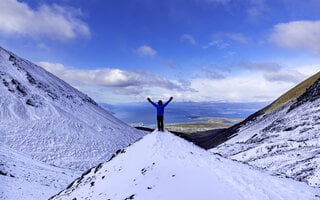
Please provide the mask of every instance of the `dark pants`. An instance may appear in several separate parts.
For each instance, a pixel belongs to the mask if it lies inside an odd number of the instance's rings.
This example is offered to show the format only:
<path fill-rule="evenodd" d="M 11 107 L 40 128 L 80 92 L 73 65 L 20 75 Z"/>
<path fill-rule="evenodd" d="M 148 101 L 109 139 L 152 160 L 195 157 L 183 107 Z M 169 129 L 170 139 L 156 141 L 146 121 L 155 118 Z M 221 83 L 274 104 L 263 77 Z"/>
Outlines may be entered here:
<path fill-rule="evenodd" d="M 163 121 L 164 117 L 162 116 L 157 116 L 157 121 L 158 131 L 164 131 L 164 125 Z"/>

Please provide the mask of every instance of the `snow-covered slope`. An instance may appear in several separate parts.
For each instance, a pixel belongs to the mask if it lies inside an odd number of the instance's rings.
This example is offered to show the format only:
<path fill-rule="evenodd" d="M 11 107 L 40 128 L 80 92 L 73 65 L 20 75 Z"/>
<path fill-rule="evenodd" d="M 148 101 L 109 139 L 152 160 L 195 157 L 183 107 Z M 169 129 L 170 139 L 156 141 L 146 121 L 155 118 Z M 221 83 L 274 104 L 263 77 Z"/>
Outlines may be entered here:
<path fill-rule="evenodd" d="M 238 130 L 234 133 L 234 137 L 210 151 L 219 153 L 226 157 L 245 162 L 251 165 L 268 170 L 279 175 L 290 177 L 296 180 L 305 182 L 312 186 L 320 187 L 320 78 L 315 82 L 299 97 L 270 113 L 248 121 Z"/>
<path fill-rule="evenodd" d="M 308 200 L 320 198 L 320 191 L 305 184 L 289 179 L 279 178 L 265 173 L 243 164 L 220 157 L 202 149 L 189 142 L 182 139 L 167 132 L 157 132 L 155 131 L 129 147 L 125 149 L 118 151 L 116 156 L 108 162 L 100 164 L 96 167 L 89 170 L 73 182 L 63 191 L 51 198 L 55 200 L 87 199 L 96 200 L 104 199 L 117 200 L 129 199 L 146 200 L 175 200 L 179 199 L 190 200 L 218 199 L 229 200 L 271 200 L 286 199 L 295 200 Z"/>
<path fill-rule="evenodd" d="M 0 122 L 0 143 L 5 144 L 11 148 L 31 156 L 36 159 L 53 165 L 75 169 L 86 169 L 108 159 L 117 149 L 125 147 L 144 135 L 142 133 L 130 127 L 114 117 L 95 103 L 91 98 L 75 89 L 63 81 L 36 65 L 26 60 L 20 58 L 8 51 L 0 47 Z"/>
<path fill-rule="evenodd" d="M 73 179 L 81 172 L 76 172 L 47 165 L 47 164 L 36 161 L 26 156 L 19 153 L 4 145 L 0 145 L 0 199 L 5 200 L 9 199 L 16 200 L 25 199 L 29 200 L 36 199 L 47 199 L 68 185 L 68 183 Z"/>

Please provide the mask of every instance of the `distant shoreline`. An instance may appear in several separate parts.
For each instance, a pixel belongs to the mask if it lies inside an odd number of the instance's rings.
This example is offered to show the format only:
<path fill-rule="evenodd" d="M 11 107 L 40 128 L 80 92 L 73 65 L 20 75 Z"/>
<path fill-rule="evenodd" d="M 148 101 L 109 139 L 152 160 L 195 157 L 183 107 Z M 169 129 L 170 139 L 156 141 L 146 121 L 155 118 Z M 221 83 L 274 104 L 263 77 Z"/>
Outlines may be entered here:
<path fill-rule="evenodd" d="M 174 131 L 181 132 L 189 134 L 193 134 L 217 129 L 223 129 L 228 128 L 237 123 L 241 122 L 244 119 L 240 118 L 235 118 L 215 117 L 199 117 L 196 122 L 173 123 L 169 123 L 165 125 L 169 131 Z"/>
<path fill-rule="evenodd" d="M 172 130 L 176 130 L 190 132 L 201 131 L 219 128 L 224 128 L 235 123 L 231 119 L 244 119 L 261 108 L 265 107 L 265 103 L 239 103 L 205 102 L 177 102 L 173 101 L 165 110 L 165 117 L 164 121 L 166 126 L 172 128 Z M 137 126 L 144 126 L 154 128 L 156 127 L 156 110 L 147 102 L 139 102 L 141 103 L 136 103 L 112 105 L 105 105 L 106 109 L 113 113 L 114 116 L 126 123 L 134 127 Z M 215 120 L 220 119 L 227 119 L 218 121 L 221 125 L 208 122 L 211 118 Z M 192 130 L 192 127 L 197 127 L 196 130 Z M 190 130 L 187 130 L 188 126 Z"/>
<path fill-rule="evenodd" d="M 224 129 L 228 128 L 237 123 L 241 122 L 244 119 L 240 118 L 235 118 L 215 117 L 198 117 L 197 119 L 198 121 L 193 122 L 165 123 L 165 126 L 168 131 L 180 133 L 193 135 L 194 134 L 201 133 L 214 130 L 220 129 Z M 153 126 L 135 125 L 133 126 L 140 129 L 144 129 L 148 131 L 153 130 L 155 129 L 155 125 Z"/>

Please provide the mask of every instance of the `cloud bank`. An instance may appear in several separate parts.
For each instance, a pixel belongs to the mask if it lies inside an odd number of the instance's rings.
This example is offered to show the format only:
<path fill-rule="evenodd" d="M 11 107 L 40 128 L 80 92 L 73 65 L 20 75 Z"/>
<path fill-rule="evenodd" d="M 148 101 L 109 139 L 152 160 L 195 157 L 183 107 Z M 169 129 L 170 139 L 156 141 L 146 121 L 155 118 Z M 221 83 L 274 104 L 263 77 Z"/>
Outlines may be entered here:
<path fill-rule="evenodd" d="M 127 71 L 119 69 L 111 68 L 99 69 L 91 70 L 69 69 L 62 65 L 63 64 L 44 62 L 38 62 L 38 64 L 47 70 L 66 81 L 74 85 L 78 85 L 79 88 L 81 85 L 100 86 L 108 88 L 118 93 L 127 94 L 140 94 L 151 88 L 159 88 L 169 90 L 190 91 L 192 90 L 186 82 L 169 80 L 147 72 L 141 71 L 137 72 Z"/>
<path fill-rule="evenodd" d="M 320 21 L 292 21 L 294 22 L 282 23 L 278 24 L 274 26 L 272 32 L 270 36 L 270 41 L 281 47 L 292 49 L 305 50 L 309 51 L 316 54 L 320 54 Z"/>
<path fill-rule="evenodd" d="M 230 72 L 224 74 L 217 74 L 218 71 L 211 69 L 199 69 L 206 75 L 194 77 L 188 80 L 182 79 L 170 80 L 148 72 L 142 71 L 127 71 L 114 68 L 110 68 L 91 70 L 84 70 L 67 68 L 63 65 L 46 62 L 39 62 L 38 64 L 80 90 L 91 95 L 96 101 L 111 103 L 142 101 L 148 96 L 159 99 L 173 96 L 179 101 L 217 101 L 240 102 L 251 102 L 272 101 L 298 83 L 316 72 L 316 66 L 304 66 L 293 69 L 287 69 L 275 63 L 251 63 L 247 64 L 247 70 L 244 70 L 240 73 L 233 74 Z"/>
<path fill-rule="evenodd" d="M 64 7 L 54 4 L 51 6 L 44 4 L 40 5 L 36 10 L 28 6 L 28 4 L 14 0 L 0 0 L 0 25 L 0 32 L 7 35 L 19 35 L 35 37 L 45 37 L 53 39 L 64 40 L 73 39 L 79 37 L 90 37 L 91 34 L 88 26 L 85 22 L 80 19 L 83 14 L 80 10 L 74 8 L 68 7 Z"/>
<path fill-rule="evenodd" d="M 280 64 L 272 62 L 259 62 L 255 63 L 243 63 L 241 64 L 243 68 L 248 70 L 252 72 L 261 72 L 262 75 L 265 80 L 271 82 L 286 82 L 296 84 L 300 81 L 306 78 L 307 78 L 307 76 L 297 70 L 291 69 L 287 69 L 280 65 Z"/>

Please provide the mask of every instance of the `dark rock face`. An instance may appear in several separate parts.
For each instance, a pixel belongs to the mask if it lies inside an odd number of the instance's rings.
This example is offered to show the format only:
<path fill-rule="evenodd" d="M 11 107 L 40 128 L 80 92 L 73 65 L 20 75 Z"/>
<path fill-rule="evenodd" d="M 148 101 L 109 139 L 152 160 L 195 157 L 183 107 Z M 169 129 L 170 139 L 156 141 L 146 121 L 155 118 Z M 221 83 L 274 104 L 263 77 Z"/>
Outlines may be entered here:
<path fill-rule="evenodd" d="M 320 98 L 320 79 L 318 79 L 315 83 L 308 88 L 307 89 L 305 93 L 300 96 L 294 104 L 292 104 L 288 110 L 288 112 L 292 111 L 292 110 L 301 105 L 307 102 L 311 102 L 315 101 L 315 100 Z"/>

